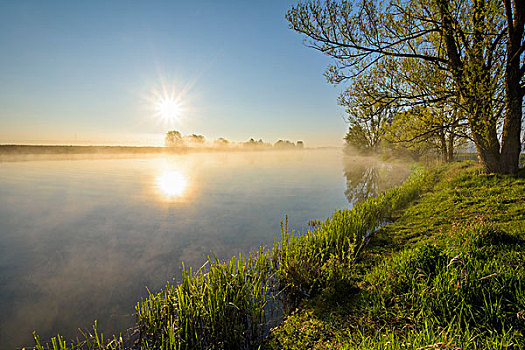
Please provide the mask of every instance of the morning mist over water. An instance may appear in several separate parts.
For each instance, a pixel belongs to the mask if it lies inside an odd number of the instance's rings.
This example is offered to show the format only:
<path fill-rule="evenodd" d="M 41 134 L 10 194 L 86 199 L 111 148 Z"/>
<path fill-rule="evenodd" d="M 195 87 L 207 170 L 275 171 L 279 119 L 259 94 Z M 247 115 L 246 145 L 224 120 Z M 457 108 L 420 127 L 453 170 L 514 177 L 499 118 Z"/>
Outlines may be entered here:
<path fill-rule="evenodd" d="M 146 286 L 153 292 L 180 276 L 182 263 L 197 270 L 212 252 L 221 260 L 263 245 L 268 248 L 280 234 L 280 221 L 288 215 L 290 227 L 304 232 L 310 219 L 325 219 L 336 209 L 350 206 L 351 202 L 370 195 L 395 181 L 402 181 L 407 173 L 406 169 L 367 159 L 355 158 L 345 161 L 341 149 L 320 150 L 248 152 L 210 152 L 101 159 L 47 160 L 3 162 L 0 173 L 0 307 L 3 311 L 0 317 L 0 348 L 11 348 L 32 344 L 31 334 L 34 329 L 45 339 L 60 333 L 68 337 L 77 336 L 77 328 L 88 329 L 96 319 L 104 334 L 123 332 L 133 324 L 134 304 L 142 297 L 147 296 Z"/>

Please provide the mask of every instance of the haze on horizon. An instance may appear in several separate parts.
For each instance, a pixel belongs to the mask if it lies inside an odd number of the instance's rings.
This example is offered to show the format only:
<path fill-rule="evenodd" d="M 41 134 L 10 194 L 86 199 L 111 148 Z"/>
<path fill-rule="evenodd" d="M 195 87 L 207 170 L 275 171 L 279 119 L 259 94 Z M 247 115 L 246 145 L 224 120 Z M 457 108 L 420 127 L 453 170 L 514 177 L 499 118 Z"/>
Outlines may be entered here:
<path fill-rule="evenodd" d="M 273 143 L 279 139 L 302 140 L 309 146 L 341 146 L 346 128 L 342 110 L 336 103 L 339 90 L 326 83 L 321 73 L 330 60 L 303 45 L 297 34 L 290 30 L 284 16 L 294 1 L 271 0 L 264 2 L 227 1 L 219 3 L 211 1 L 152 1 L 73 2 L 63 1 L 38 2 L 30 1 L 2 2 L 0 6 L 0 40 L 3 50 L 0 61 L 0 143 L 162 145 L 167 130 L 178 130 L 185 134 L 200 133 L 210 141 L 222 137 L 239 143 L 254 138 Z M 160 110 L 174 108 L 170 101 L 177 101 L 176 114 L 164 119 Z"/>

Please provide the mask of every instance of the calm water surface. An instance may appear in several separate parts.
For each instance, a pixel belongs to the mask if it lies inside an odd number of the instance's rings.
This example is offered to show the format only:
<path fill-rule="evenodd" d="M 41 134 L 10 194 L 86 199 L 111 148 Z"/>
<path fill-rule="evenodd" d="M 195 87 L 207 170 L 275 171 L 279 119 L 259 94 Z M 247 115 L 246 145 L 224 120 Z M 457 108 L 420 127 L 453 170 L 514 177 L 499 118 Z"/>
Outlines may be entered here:
<path fill-rule="evenodd" d="M 0 163 L 0 350 L 32 345 L 31 333 L 36 330 L 45 340 L 59 332 L 68 337 L 77 336 L 77 328 L 89 328 L 97 319 L 100 330 L 107 334 L 124 330 L 134 324 L 133 307 L 140 298 L 147 295 L 146 286 L 153 292 L 180 275 L 182 262 L 198 269 L 211 251 L 222 260 L 260 245 L 271 246 L 275 236 L 280 237 L 280 222 L 287 214 L 291 227 L 304 231 L 309 219 L 326 219 L 334 209 L 348 207 L 355 201 L 374 194 L 395 182 L 401 182 L 407 172 L 393 166 L 358 164 L 354 160 L 344 164 L 341 150 L 316 150 L 316 151 L 232 153 L 202 153 L 134 158 L 20 161 Z"/>

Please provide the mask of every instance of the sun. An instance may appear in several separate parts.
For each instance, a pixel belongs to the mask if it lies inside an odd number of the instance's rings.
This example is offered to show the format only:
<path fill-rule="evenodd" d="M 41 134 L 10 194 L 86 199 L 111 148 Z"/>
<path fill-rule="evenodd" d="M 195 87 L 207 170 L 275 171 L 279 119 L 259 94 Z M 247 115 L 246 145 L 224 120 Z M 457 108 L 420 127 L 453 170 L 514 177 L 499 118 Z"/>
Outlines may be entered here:
<path fill-rule="evenodd" d="M 187 85 L 177 87 L 174 82 L 170 83 L 165 80 L 165 78 L 160 78 L 159 81 L 152 86 L 148 93 L 141 96 L 150 118 L 155 121 L 157 126 L 167 127 L 171 128 L 175 126 L 182 126 L 190 116 L 192 111 L 191 104 L 191 96 L 187 95 L 191 86 Z"/>
<path fill-rule="evenodd" d="M 156 122 L 157 126 L 170 127 L 183 124 L 191 113 L 191 97 L 187 94 L 191 88 L 190 84 L 181 85 L 174 82 L 168 82 L 165 77 L 160 76 L 157 82 L 152 86 L 148 93 L 141 96 L 145 107 L 148 111 L 149 116 Z"/>
<path fill-rule="evenodd" d="M 155 108 L 160 118 L 167 122 L 171 122 L 177 120 L 180 116 L 181 111 L 181 107 L 180 102 L 174 98 L 166 97 L 159 100 L 156 104 Z"/>

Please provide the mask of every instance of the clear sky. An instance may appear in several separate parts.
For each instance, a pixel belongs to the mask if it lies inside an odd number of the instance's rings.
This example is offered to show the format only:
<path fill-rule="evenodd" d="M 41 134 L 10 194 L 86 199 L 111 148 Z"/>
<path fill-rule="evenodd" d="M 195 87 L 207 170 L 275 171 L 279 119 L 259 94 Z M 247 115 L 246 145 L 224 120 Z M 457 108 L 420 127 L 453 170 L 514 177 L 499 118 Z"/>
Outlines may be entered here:
<path fill-rule="evenodd" d="M 243 141 L 254 138 L 273 143 L 279 139 L 303 140 L 307 146 L 341 145 L 346 129 L 343 109 L 337 105 L 337 98 L 342 88 L 330 86 L 322 75 L 330 61 L 320 53 L 304 45 L 302 37 L 288 28 L 285 13 L 297 1 L 279 0 L 253 1 L 204 1 L 200 0 L 140 1 L 0 1 L 0 143 L 117 144 L 161 144 L 165 131 L 175 129 L 185 134 L 198 133 L 210 140 L 222 137 L 235 141 Z M 177 99 L 181 109 L 176 119 L 163 120 L 155 108 L 164 87 Z"/>

